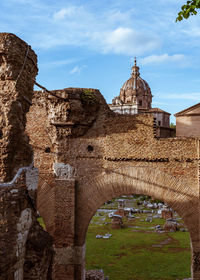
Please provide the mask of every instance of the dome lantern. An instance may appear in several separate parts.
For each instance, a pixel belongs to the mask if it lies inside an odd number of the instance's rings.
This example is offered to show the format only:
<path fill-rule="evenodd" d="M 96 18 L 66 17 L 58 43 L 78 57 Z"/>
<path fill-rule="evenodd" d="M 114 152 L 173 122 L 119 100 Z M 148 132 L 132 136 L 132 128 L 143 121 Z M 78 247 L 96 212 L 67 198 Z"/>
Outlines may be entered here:
<path fill-rule="evenodd" d="M 137 61 L 135 56 L 134 62 L 134 66 L 132 68 L 132 77 L 137 80 L 137 79 L 140 75 L 139 71 L 139 67 L 137 65 Z"/>

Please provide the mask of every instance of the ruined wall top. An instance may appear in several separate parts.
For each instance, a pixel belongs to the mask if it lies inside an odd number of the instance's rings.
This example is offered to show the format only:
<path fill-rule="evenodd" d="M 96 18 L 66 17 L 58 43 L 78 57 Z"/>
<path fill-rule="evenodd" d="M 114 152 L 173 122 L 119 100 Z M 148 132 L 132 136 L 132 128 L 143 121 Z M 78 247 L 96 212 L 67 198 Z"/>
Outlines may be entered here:
<path fill-rule="evenodd" d="M 10 181 L 19 167 L 26 166 L 30 164 L 32 160 L 32 150 L 29 144 L 29 140 L 27 136 L 24 132 L 26 123 L 26 114 L 30 107 L 32 98 L 34 81 L 36 75 L 38 71 L 37 66 L 37 56 L 28 44 L 13 34 L 7 33 L 0 33 L 0 181 Z"/>

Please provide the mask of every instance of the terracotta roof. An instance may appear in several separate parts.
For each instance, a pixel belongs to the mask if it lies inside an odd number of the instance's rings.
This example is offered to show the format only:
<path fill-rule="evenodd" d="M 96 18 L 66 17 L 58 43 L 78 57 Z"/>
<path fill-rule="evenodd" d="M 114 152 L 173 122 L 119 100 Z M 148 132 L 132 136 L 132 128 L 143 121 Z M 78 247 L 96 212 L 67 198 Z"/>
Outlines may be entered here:
<path fill-rule="evenodd" d="M 151 112 L 155 112 L 156 114 L 156 112 L 161 113 L 165 113 L 171 115 L 171 114 L 159 108 L 152 108 L 147 111 Z"/>
<path fill-rule="evenodd" d="M 179 116 L 184 115 L 190 111 L 191 111 L 196 108 L 200 107 L 200 103 L 198 103 L 181 111 L 173 115 L 176 117 Z"/>

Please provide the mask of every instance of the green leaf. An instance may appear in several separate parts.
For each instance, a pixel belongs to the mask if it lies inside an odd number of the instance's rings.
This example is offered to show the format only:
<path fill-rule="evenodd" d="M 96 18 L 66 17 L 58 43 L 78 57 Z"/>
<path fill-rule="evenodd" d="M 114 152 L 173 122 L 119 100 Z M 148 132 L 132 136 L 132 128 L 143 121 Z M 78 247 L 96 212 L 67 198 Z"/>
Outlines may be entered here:
<path fill-rule="evenodd" d="M 180 15 L 179 15 L 176 20 L 176 21 L 179 20 L 177 21 L 182 21 L 183 17 Z"/>
<path fill-rule="evenodd" d="M 189 0 L 185 3 L 187 4 L 182 5 L 181 10 L 178 14 L 178 17 L 176 18 L 176 22 L 179 21 L 180 21 L 184 18 L 187 19 L 191 16 L 194 15 L 198 14 L 197 13 L 196 9 L 200 9 L 200 0 Z"/>
<path fill-rule="evenodd" d="M 180 8 L 183 10 L 185 10 L 187 6 L 188 5 L 184 5 Z"/>

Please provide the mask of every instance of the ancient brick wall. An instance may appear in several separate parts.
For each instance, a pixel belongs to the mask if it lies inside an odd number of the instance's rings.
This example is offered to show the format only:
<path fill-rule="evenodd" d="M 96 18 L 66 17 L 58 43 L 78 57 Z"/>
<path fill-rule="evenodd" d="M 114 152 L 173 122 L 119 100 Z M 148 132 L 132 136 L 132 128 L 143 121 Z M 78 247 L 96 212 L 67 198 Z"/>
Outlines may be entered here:
<path fill-rule="evenodd" d="M 31 143 L 35 150 L 35 163 L 39 168 L 41 176 L 52 173 L 53 169 L 53 162 L 61 162 L 69 164 L 75 168 L 77 181 L 82 184 L 86 184 L 93 174 L 96 176 L 100 174 L 106 169 L 111 170 L 126 166 L 145 166 L 159 169 L 172 175 L 178 178 L 185 177 L 190 183 L 190 187 L 197 188 L 198 176 L 199 148 L 198 147 L 199 143 L 198 139 L 192 138 L 174 138 L 160 139 L 154 137 L 153 124 L 153 117 L 144 114 L 133 116 L 115 114 L 109 110 L 103 99 L 97 91 L 90 91 L 101 104 L 100 109 L 94 108 L 98 111 L 98 115 L 90 111 L 90 117 L 94 119 L 90 122 L 87 122 L 82 111 L 88 108 L 80 108 L 82 89 L 67 89 L 63 91 L 63 96 L 68 95 L 65 100 L 53 97 L 50 99 L 46 93 L 36 94 L 33 106 L 28 114 L 28 121 L 27 130 L 31 138 Z M 61 116 L 59 120 L 52 114 L 55 119 L 53 120 L 49 112 L 47 107 L 52 106 L 52 113 L 54 108 L 57 113 L 59 112 L 63 103 L 63 114 L 69 115 L 68 119 Z M 79 110 L 74 111 L 72 104 L 76 101 L 78 104 L 77 97 L 78 93 L 80 95 L 79 100 Z M 39 102 L 38 100 L 42 100 L 40 109 L 34 104 Z M 82 121 L 75 116 L 81 114 Z M 55 102 L 60 103 L 60 105 L 54 105 Z M 34 115 L 39 112 L 36 119 Z M 46 151 L 49 146 L 48 154 Z"/>
<path fill-rule="evenodd" d="M 54 168 L 54 163 L 61 163 L 67 166 L 72 166 L 75 171 L 74 175 L 76 192 L 75 217 L 75 239 L 71 243 L 70 250 L 82 252 L 84 257 L 85 237 L 90 219 L 95 212 L 103 203 L 112 198 L 125 194 L 139 193 L 152 196 L 168 203 L 182 217 L 190 232 L 193 249 L 193 263 L 194 279 L 199 279 L 200 269 L 198 265 L 200 248 L 199 233 L 199 138 L 172 138 L 160 139 L 155 137 L 153 117 L 145 114 L 135 115 L 121 115 L 111 112 L 99 91 L 90 89 L 69 89 L 53 91 L 52 95 L 45 93 L 37 92 L 33 101 L 33 105 L 28 115 L 28 121 L 27 130 L 33 144 L 38 147 L 34 154 L 39 154 L 40 160 L 35 163 L 42 173 L 43 178 L 47 183 L 44 190 L 38 198 L 38 205 L 41 212 L 45 216 L 46 222 L 50 223 L 41 202 L 48 196 L 48 189 L 55 188 L 55 181 L 57 177 Z M 74 268 L 76 273 L 69 279 L 84 279 L 84 265 L 79 255 L 78 259 L 74 259 Z M 36 107 L 39 102 L 41 112 L 36 121 L 42 124 L 46 123 L 46 126 L 40 126 L 40 132 L 37 131 L 37 124 L 34 118 Z M 64 212 L 67 205 L 58 203 L 53 210 Z M 50 161 L 46 162 L 47 158 L 45 150 L 47 143 L 47 138 L 51 149 L 49 155 Z M 63 241 L 67 240 L 62 233 L 64 226 L 56 225 L 58 235 L 63 236 Z M 62 249 L 65 260 L 65 265 L 70 264 L 67 260 L 68 247 Z M 44 135 L 44 141 L 38 140 L 38 133 Z M 69 171 L 66 168 L 66 177 Z M 68 194 L 70 200 L 72 194 Z M 63 268 L 59 270 L 61 274 Z"/>

